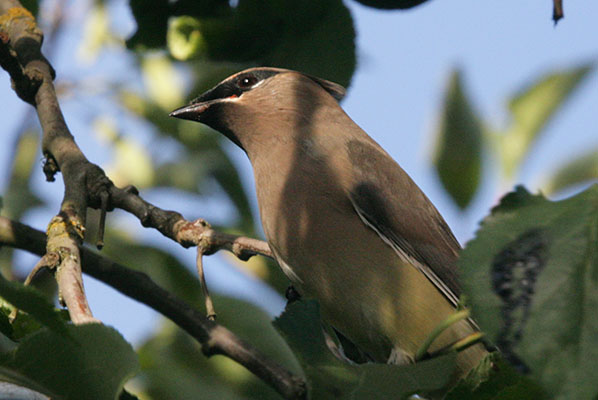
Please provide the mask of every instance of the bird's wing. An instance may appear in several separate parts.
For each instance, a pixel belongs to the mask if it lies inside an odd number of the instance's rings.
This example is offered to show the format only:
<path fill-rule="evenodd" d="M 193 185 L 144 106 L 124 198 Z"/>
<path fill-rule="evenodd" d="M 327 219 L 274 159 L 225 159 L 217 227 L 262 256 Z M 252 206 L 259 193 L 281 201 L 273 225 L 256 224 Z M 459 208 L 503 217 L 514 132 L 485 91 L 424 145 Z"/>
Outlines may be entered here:
<path fill-rule="evenodd" d="M 377 144 L 377 143 L 369 140 L 353 140 L 348 143 L 348 153 L 352 163 L 352 180 L 349 198 L 355 210 L 363 222 L 371 228 L 388 244 L 397 252 L 398 256 L 408 261 L 425 275 L 452 304 L 456 305 L 461 291 L 457 278 L 456 263 L 460 246 L 445 221 L 433 205 L 417 186 L 392 158 Z"/>

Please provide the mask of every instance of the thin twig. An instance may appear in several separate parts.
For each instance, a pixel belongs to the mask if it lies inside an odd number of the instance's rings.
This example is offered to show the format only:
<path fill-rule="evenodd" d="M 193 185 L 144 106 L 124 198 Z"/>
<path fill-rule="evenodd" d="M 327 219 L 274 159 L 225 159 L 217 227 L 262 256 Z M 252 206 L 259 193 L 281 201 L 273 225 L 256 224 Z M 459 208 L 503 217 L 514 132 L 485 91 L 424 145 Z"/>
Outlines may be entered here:
<path fill-rule="evenodd" d="M 231 252 L 241 260 L 246 260 L 255 254 L 273 258 L 271 250 L 266 242 L 260 240 L 214 231 L 205 220 L 201 219 L 190 221 L 186 220 L 180 213 L 159 208 L 141 198 L 134 188 L 121 189 L 111 184 L 109 188 L 111 207 L 122 209 L 136 216 L 144 227 L 151 227 L 158 230 L 165 236 L 179 243 L 184 247 L 197 246 L 201 241 L 205 247 L 204 255 L 210 255 L 222 249 Z"/>
<path fill-rule="evenodd" d="M 552 18 L 554 22 L 554 25 L 556 25 L 560 19 L 564 18 L 564 13 L 563 4 L 562 0 L 553 0 L 553 14 Z"/>
<path fill-rule="evenodd" d="M 214 306 L 207 285 L 203 265 L 203 256 L 204 252 L 203 250 L 203 246 L 199 245 L 197 248 L 196 264 L 200 281 L 206 309 L 207 319 L 214 321 L 216 318 L 216 314 Z"/>
<path fill-rule="evenodd" d="M 104 244 L 105 222 L 109 199 L 109 196 L 107 192 L 102 192 L 100 195 L 101 204 L 100 207 L 100 216 L 99 220 L 98 233 L 97 232 L 98 237 L 96 243 L 96 247 L 99 251 L 103 248 Z"/>
<path fill-rule="evenodd" d="M 24 285 L 29 285 L 35 277 L 40 270 L 45 269 L 55 269 L 58 267 L 60 260 L 58 253 L 47 253 L 42 256 L 38 262 L 34 267 L 29 273 L 24 282 Z"/>

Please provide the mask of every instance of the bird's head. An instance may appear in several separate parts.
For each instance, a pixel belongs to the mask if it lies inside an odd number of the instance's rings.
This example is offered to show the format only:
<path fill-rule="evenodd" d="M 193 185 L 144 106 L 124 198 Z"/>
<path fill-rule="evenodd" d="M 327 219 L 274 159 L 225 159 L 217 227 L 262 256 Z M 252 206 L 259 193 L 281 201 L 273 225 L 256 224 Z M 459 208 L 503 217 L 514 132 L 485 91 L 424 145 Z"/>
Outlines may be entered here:
<path fill-rule="evenodd" d="M 345 88 L 332 82 L 290 70 L 276 68 L 258 67 L 242 71 L 227 78 L 186 105 L 171 112 L 169 116 L 203 123 L 221 132 L 242 148 L 245 148 L 246 136 L 254 136 L 260 132 L 277 129 L 290 118 L 296 118 L 319 102 L 341 100 L 345 94 Z"/>

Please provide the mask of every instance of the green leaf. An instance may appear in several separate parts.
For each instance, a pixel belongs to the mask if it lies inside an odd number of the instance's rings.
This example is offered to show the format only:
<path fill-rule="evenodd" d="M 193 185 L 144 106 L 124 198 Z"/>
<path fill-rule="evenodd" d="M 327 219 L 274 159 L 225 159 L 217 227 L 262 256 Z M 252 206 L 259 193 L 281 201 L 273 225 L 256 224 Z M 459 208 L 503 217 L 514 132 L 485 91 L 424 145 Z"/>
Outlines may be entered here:
<path fill-rule="evenodd" d="M 234 9 L 217 17 L 201 18 L 181 17 L 171 20 L 168 33 L 168 47 L 174 57 L 180 59 L 198 58 L 222 62 L 248 63 L 252 65 L 268 65 L 298 70 L 332 80 L 346 86 L 350 82 L 356 63 L 353 22 L 350 12 L 341 0 L 322 1 L 318 0 L 309 0 L 301 2 L 290 0 L 274 0 L 266 2 L 262 0 L 241 0 Z"/>
<path fill-rule="evenodd" d="M 10 282 L 0 275 L 0 296 L 15 307 L 31 315 L 36 320 L 43 325 L 60 334 L 66 335 L 66 325 L 59 312 L 47 301 L 45 297 L 32 287 L 16 282 Z"/>
<path fill-rule="evenodd" d="M 549 194 L 559 192 L 570 187 L 575 185 L 598 180 L 598 149 L 594 149 L 576 158 L 570 162 L 560 167 L 549 179 L 545 186 L 545 191 Z"/>
<path fill-rule="evenodd" d="M 163 0 L 153 0 L 148 8 L 148 2 L 143 0 L 130 0 L 129 4 L 137 25 L 137 29 L 133 36 L 127 40 L 127 47 L 143 50 L 150 48 L 157 48 L 166 46 L 167 23 L 170 17 L 181 15 L 188 15 L 198 17 L 216 17 L 230 14 L 231 8 L 227 1 L 217 0 L 179 0 L 175 1 Z"/>
<path fill-rule="evenodd" d="M 158 333 L 141 346 L 139 352 L 142 369 L 140 384 L 152 399 L 225 399 L 229 400 L 244 399 L 281 399 L 277 393 L 239 364 L 225 357 L 216 357 L 206 358 L 195 341 L 169 322 L 164 324 Z M 252 344 L 270 359 L 274 360 L 294 373 L 300 373 L 300 368 L 292 353 L 283 340 L 270 323 L 270 317 L 256 306 L 243 301 L 216 295 L 213 299 L 218 313 L 218 322 Z"/>
<path fill-rule="evenodd" d="M 170 19 L 167 35 L 167 45 L 170 52 L 173 57 L 178 60 L 187 60 L 207 53 L 207 44 L 201 32 L 201 25 L 198 19 L 188 16 L 182 16 Z"/>
<path fill-rule="evenodd" d="M 450 391 L 445 400 L 493 400 L 497 399 L 506 400 L 514 400 L 529 399 L 540 400 L 549 398 L 537 384 L 531 380 L 517 373 L 510 365 L 500 358 L 499 353 L 492 353 L 483 360 L 480 365 L 470 372 L 469 375 Z"/>
<path fill-rule="evenodd" d="M 11 356 L 0 360 L 0 375 L 12 382 L 48 394 L 53 398 L 68 399 L 115 399 L 128 379 L 134 375 L 138 368 L 136 356 L 132 348 L 115 329 L 98 324 L 68 326 L 66 336 L 44 329 L 25 338 Z"/>
<path fill-rule="evenodd" d="M 323 335 L 318 304 L 314 301 L 303 301 L 290 304 L 284 313 L 274 321 L 274 325 L 283 336 L 299 360 L 308 379 L 310 397 L 316 399 L 328 399 L 405 398 L 412 394 L 440 390 L 448 384 L 455 365 L 455 355 L 451 354 L 415 364 L 402 366 L 381 364 L 365 364 L 355 365 L 342 362 L 334 356 L 327 346 Z"/>
<path fill-rule="evenodd" d="M 460 71 L 455 70 L 451 75 L 444 100 L 444 104 L 436 137 L 436 148 L 434 160 L 436 170 L 445 189 L 458 206 L 463 209 L 469 205 L 480 183 L 482 142 L 482 126 L 464 90 Z"/>
<path fill-rule="evenodd" d="M 598 379 L 598 322 L 594 315 L 598 305 L 598 184 L 581 193 L 563 201 L 551 202 L 538 195 L 534 197 L 521 187 L 506 196 L 484 221 L 475 239 L 468 243 L 459 260 L 464 290 L 472 307 L 473 315 L 490 340 L 495 342 L 507 359 L 521 371 L 530 371 L 530 376 L 538 381 L 550 395 L 559 398 L 592 399 L 598 395 L 598 387 L 594 384 Z"/>
<path fill-rule="evenodd" d="M 526 156 L 529 152 L 532 144 L 539 136 L 545 126 L 593 68 L 593 63 L 564 71 L 559 71 L 546 75 L 530 86 L 524 89 L 509 102 L 509 109 L 512 115 L 512 122 L 510 127 L 500 136 L 498 141 L 504 175 L 508 178 L 512 178 Z"/>
<path fill-rule="evenodd" d="M 360 3 L 367 6 L 380 9 L 406 9 L 414 7 L 419 5 L 423 3 L 428 0 L 356 0 Z"/>
<path fill-rule="evenodd" d="M 13 334 L 13 329 L 11 324 L 10 323 L 8 315 L 10 314 L 11 310 L 7 307 L 1 307 L 0 310 L 0 333 L 4 334 L 6 337 L 11 338 Z"/>
<path fill-rule="evenodd" d="M 140 48 L 144 49 L 149 48 L 163 47 L 166 43 L 167 20 L 170 14 L 169 5 L 169 0 L 153 0 L 149 8 L 147 1 L 141 0 L 130 0 L 129 4 L 137 25 L 137 29 L 133 36 L 127 40 L 127 47 L 132 48 Z"/>
<path fill-rule="evenodd" d="M 149 275 L 154 282 L 166 290 L 175 293 L 180 298 L 194 305 L 202 305 L 202 293 L 197 275 L 183 264 L 174 256 L 163 250 L 150 246 L 138 243 L 117 230 L 111 229 L 105 238 L 106 242 L 101 254 L 114 261 L 130 268 L 142 271 Z"/>
<path fill-rule="evenodd" d="M 262 60 L 262 64 L 292 69 L 300 71 L 333 81 L 347 87 L 350 82 L 356 66 L 355 41 L 355 33 L 352 17 L 348 9 L 341 0 L 322 1 L 318 0 L 304 2 L 300 8 L 295 5 L 299 2 L 292 2 L 285 7 L 294 11 L 287 16 L 285 30 L 277 47 Z"/>

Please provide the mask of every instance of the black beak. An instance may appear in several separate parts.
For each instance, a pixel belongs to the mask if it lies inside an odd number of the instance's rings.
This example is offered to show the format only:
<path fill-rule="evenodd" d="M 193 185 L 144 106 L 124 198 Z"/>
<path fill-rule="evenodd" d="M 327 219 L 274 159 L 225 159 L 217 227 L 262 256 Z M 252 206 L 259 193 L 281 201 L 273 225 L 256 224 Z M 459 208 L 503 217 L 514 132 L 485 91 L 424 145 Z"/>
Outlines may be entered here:
<path fill-rule="evenodd" d="M 200 103 L 190 104 L 177 109 L 173 111 L 169 114 L 170 117 L 174 117 L 194 121 L 199 121 L 202 113 L 209 108 L 209 102 L 202 102 Z"/>

